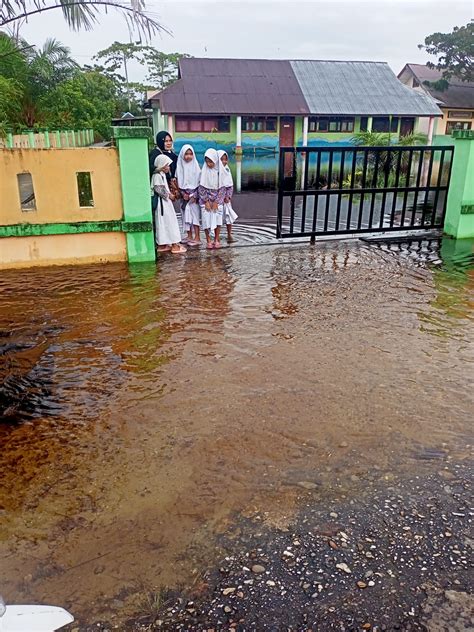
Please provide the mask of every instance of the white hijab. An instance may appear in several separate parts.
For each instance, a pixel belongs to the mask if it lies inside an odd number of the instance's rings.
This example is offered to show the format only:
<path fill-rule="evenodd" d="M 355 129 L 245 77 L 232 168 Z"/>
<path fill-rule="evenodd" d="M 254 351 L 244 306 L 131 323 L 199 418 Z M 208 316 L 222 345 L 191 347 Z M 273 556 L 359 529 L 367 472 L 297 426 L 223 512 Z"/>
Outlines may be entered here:
<path fill-rule="evenodd" d="M 219 164 L 220 174 L 220 185 L 223 187 L 233 187 L 233 179 L 232 174 L 228 165 L 224 166 L 220 159 L 224 155 L 228 156 L 227 152 L 223 150 L 219 150 L 218 153 L 220 165 Z"/>
<path fill-rule="evenodd" d="M 205 157 L 209 158 L 214 163 L 214 167 L 212 169 L 208 167 L 205 160 L 201 171 L 200 185 L 211 190 L 217 190 L 221 185 L 219 181 L 220 172 L 219 165 L 221 165 L 217 150 L 210 148 L 205 153 Z"/>
<path fill-rule="evenodd" d="M 168 156 L 162 154 L 157 156 L 154 162 L 155 171 L 152 177 L 151 186 L 153 187 L 156 185 L 165 185 L 169 191 L 165 172 L 160 171 L 165 167 L 173 162 Z"/>
<path fill-rule="evenodd" d="M 178 156 L 176 173 L 179 189 L 195 189 L 199 186 L 201 170 L 197 161 L 194 150 L 190 144 L 185 144 L 181 149 Z M 193 156 L 192 160 L 188 162 L 185 161 L 184 156 L 189 149 L 192 152 Z"/>

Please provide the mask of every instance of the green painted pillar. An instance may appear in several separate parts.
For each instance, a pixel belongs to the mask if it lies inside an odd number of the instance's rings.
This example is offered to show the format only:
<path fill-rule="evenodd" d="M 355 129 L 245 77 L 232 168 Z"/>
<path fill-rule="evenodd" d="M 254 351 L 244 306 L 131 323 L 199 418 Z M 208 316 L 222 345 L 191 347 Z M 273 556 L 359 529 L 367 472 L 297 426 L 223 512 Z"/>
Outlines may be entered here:
<path fill-rule="evenodd" d="M 72 147 L 76 147 L 76 135 L 74 130 L 71 130 L 71 145 Z"/>
<path fill-rule="evenodd" d="M 450 184 L 447 201 L 447 207 L 444 228 L 445 233 L 457 239 L 465 239 L 474 238 L 474 131 L 453 131 L 454 154 L 452 166 Z"/>
<path fill-rule="evenodd" d="M 64 130 L 62 133 L 64 134 L 64 146 L 65 148 L 69 148 L 70 145 L 69 140 L 69 132 L 68 130 Z"/>
<path fill-rule="evenodd" d="M 147 127 L 114 127 L 113 131 L 119 153 L 119 158 L 124 215 L 124 222 L 145 222 L 148 230 L 126 233 L 128 258 L 129 262 L 155 261 L 155 247 L 152 218 L 148 156 L 148 140 L 151 136 L 151 129 Z"/>
<path fill-rule="evenodd" d="M 367 132 L 372 132 L 373 117 L 372 116 L 368 116 L 367 125 Z"/>
<path fill-rule="evenodd" d="M 7 132 L 6 139 L 6 146 L 7 148 L 12 149 L 13 147 L 13 133 L 11 132 Z"/>
<path fill-rule="evenodd" d="M 50 135 L 48 130 L 44 130 L 44 147 L 47 149 L 51 148 Z"/>
<path fill-rule="evenodd" d="M 33 131 L 31 130 L 27 130 L 28 141 L 29 143 L 29 147 L 34 149 L 35 147 L 35 136 Z"/>
<path fill-rule="evenodd" d="M 55 147 L 57 148 L 61 148 L 61 134 L 59 130 L 55 130 L 51 133 L 53 133 L 55 137 Z"/>

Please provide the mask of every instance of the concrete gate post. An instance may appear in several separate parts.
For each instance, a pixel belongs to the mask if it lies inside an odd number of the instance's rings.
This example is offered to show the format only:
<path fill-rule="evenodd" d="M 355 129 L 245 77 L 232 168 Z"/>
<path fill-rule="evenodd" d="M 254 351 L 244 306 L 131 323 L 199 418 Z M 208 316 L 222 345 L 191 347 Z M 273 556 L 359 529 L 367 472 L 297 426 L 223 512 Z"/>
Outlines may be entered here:
<path fill-rule="evenodd" d="M 155 261 L 155 249 L 151 205 L 150 183 L 148 159 L 148 140 L 153 132 L 147 127 L 115 127 L 113 130 L 118 148 L 124 216 L 124 222 L 129 223 L 129 228 L 134 227 L 132 232 L 126 231 L 128 262 L 138 262 Z"/>
<path fill-rule="evenodd" d="M 444 233 L 457 239 L 474 238 L 474 131 L 453 131 L 453 143 L 455 148 L 451 172 L 451 178 L 447 201 L 447 207 L 444 228 Z"/>

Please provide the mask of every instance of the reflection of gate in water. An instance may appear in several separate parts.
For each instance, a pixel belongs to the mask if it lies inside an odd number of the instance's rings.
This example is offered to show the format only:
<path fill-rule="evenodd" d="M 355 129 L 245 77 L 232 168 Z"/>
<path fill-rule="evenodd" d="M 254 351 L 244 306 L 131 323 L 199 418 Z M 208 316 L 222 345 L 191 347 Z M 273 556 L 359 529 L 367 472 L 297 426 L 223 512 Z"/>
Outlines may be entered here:
<path fill-rule="evenodd" d="M 435 229 L 443 227 L 454 150 L 454 146 L 397 146 L 359 147 L 350 145 L 335 147 L 284 147 L 280 149 L 277 230 L 277 237 L 284 238 L 325 235 Z"/>

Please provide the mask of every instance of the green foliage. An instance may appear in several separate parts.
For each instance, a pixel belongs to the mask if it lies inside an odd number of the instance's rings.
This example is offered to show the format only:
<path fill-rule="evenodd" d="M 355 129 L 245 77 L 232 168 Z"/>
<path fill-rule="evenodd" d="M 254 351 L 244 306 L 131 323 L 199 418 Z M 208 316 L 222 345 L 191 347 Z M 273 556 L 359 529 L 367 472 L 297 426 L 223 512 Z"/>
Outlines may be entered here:
<path fill-rule="evenodd" d="M 474 23 L 470 22 L 463 27 L 455 27 L 451 33 L 434 33 L 426 37 L 424 44 L 420 44 L 418 48 L 426 50 L 428 54 L 438 57 L 437 63 L 430 62 L 426 63 L 428 67 L 439 70 L 443 74 L 443 78 L 436 82 L 425 82 L 432 88 L 442 91 L 447 89 L 448 85 L 448 80 L 452 78 L 458 79 L 464 82 L 474 82 Z"/>
<path fill-rule="evenodd" d="M 125 20 L 131 32 L 136 31 L 139 35 L 149 39 L 152 35 L 161 31 L 169 32 L 152 17 L 145 12 L 146 6 L 145 0 L 131 0 L 122 2 L 117 0 L 3 0 L 0 4 L 0 28 L 13 28 L 24 20 L 34 15 L 39 15 L 52 10 L 60 10 L 69 26 L 75 30 L 85 29 L 90 30 L 97 24 L 100 11 L 107 13 L 108 9 L 112 8 L 119 12 Z"/>
<path fill-rule="evenodd" d="M 46 124 L 51 127 L 68 128 L 92 128 L 105 138 L 110 138 L 111 119 L 115 116 L 117 107 L 116 94 L 116 88 L 113 81 L 97 72 L 93 71 L 79 73 L 72 78 L 61 83 L 55 88 L 47 93 L 41 100 L 41 108 L 46 113 Z"/>

